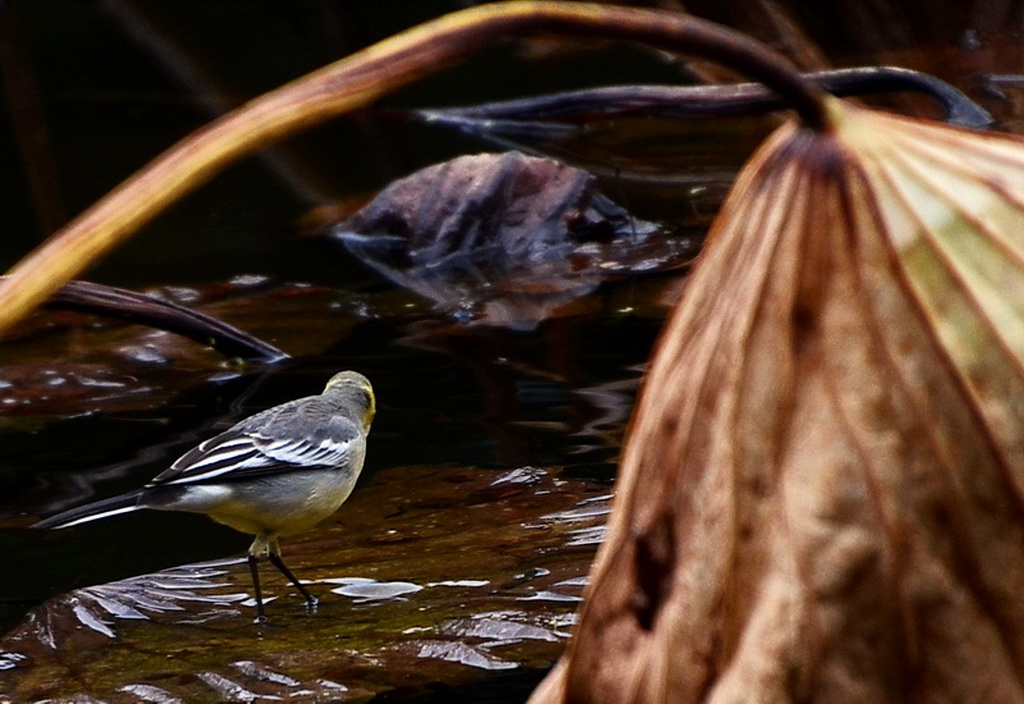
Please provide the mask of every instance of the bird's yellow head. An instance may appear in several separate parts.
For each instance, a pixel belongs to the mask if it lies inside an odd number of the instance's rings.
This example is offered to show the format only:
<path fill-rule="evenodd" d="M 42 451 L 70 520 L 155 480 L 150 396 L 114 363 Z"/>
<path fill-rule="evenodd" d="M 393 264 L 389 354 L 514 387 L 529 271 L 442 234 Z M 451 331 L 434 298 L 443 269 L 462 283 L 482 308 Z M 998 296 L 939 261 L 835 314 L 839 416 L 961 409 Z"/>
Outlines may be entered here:
<path fill-rule="evenodd" d="M 354 371 L 346 370 L 336 374 L 328 381 L 323 393 L 342 396 L 347 402 L 353 404 L 356 417 L 361 419 L 364 432 L 368 431 L 375 414 L 375 397 L 371 383 L 364 375 Z"/>

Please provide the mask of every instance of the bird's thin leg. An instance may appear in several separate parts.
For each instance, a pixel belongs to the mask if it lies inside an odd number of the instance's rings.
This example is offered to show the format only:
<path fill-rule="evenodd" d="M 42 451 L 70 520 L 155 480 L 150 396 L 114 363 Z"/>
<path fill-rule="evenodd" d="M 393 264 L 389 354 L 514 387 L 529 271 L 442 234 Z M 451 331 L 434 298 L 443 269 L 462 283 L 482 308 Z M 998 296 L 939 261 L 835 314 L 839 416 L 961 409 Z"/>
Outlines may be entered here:
<path fill-rule="evenodd" d="M 303 586 L 292 572 L 286 565 L 278 553 L 271 551 L 268 556 L 270 561 L 300 592 L 306 600 L 308 608 L 313 609 L 317 606 L 318 600 Z"/>
<path fill-rule="evenodd" d="M 262 624 L 266 623 L 266 618 L 260 583 L 258 567 L 259 557 L 253 554 L 249 554 L 248 561 L 253 582 L 257 612 L 256 623 Z"/>

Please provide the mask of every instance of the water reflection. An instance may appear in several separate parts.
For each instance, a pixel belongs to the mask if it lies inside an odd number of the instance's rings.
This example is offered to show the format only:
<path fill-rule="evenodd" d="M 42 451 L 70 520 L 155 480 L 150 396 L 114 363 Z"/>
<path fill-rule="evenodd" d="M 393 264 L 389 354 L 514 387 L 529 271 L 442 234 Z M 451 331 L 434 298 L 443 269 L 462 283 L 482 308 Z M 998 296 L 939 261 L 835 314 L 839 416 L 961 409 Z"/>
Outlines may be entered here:
<path fill-rule="evenodd" d="M 354 599 L 356 603 L 362 603 L 393 599 L 421 591 L 424 587 L 408 582 L 395 581 L 389 582 L 380 582 L 367 578 L 350 577 L 346 578 L 322 580 L 329 583 L 340 583 L 344 586 L 331 589 L 331 592 Z"/>

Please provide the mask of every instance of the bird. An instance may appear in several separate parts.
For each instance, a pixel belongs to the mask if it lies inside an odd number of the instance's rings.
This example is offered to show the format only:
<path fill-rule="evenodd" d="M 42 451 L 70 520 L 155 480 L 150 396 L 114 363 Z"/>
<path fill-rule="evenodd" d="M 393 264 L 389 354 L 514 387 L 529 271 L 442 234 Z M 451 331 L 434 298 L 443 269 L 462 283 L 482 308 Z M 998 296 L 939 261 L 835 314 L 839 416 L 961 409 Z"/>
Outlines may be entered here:
<path fill-rule="evenodd" d="M 39 529 L 60 529 L 142 509 L 200 513 L 255 538 L 247 554 L 253 583 L 258 623 L 266 623 L 259 573 L 259 560 L 267 558 L 302 595 L 309 610 L 315 610 L 318 601 L 295 576 L 280 556 L 279 538 L 304 532 L 332 515 L 350 496 L 364 463 L 368 433 L 377 408 L 371 381 L 356 371 L 341 371 L 330 378 L 322 394 L 301 398 L 258 412 L 188 451 L 140 489 L 62 512 L 32 525 Z"/>

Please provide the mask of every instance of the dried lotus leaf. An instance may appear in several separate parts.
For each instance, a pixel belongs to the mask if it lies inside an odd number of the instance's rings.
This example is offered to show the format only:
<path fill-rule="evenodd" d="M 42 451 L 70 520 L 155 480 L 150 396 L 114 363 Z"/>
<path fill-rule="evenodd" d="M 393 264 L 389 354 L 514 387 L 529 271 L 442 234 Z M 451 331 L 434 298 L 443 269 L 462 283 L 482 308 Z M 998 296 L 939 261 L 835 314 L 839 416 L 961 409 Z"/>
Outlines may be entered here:
<path fill-rule="evenodd" d="M 978 134 L 829 102 L 829 129 L 814 131 L 792 125 L 781 128 L 746 166 L 713 228 L 708 245 L 657 349 L 627 441 L 608 539 L 598 555 L 578 630 L 567 656 L 534 696 L 534 701 L 650 702 L 815 701 L 1021 701 L 1024 663 L 1024 421 L 1021 405 L 1024 286 L 1024 145 L 1012 137 Z"/>

